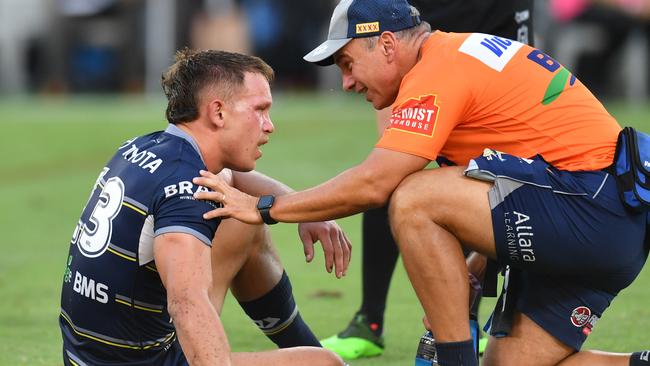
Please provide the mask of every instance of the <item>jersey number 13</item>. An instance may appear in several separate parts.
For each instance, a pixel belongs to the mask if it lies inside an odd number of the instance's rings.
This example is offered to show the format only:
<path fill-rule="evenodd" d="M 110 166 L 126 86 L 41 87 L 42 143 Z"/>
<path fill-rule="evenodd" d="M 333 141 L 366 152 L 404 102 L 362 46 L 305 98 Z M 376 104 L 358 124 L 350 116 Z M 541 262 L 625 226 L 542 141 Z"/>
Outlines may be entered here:
<path fill-rule="evenodd" d="M 96 198 L 89 201 L 86 208 L 93 207 L 92 212 L 86 222 L 80 221 L 75 230 L 73 237 L 72 242 L 77 244 L 79 250 L 84 256 L 94 258 L 102 255 L 109 246 L 113 228 L 112 221 L 119 213 L 123 203 L 125 189 L 123 181 L 118 177 L 113 177 L 107 180 L 101 192 Z"/>

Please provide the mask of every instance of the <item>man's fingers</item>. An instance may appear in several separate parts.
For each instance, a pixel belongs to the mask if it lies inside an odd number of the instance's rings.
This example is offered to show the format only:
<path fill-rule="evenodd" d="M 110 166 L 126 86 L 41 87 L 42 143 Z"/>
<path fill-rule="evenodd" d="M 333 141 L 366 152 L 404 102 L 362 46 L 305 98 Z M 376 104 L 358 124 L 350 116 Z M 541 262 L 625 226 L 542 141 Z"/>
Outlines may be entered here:
<path fill-rule="evenodd" d="M 334 237 L 332 239 L 334 252 L 335 270 L 336 268 L 335 274 L 337 278 L 341 278 L 343 274 L 344 268 L 344 255 L 343 246 L 346 244 L 342 243 L 338 234 L 338 230 L 334 230 L 330 235 Z"/>
<path fill-rule="evenodd" d="M 200 171 L 201 177 L 194 177 L 193 183 L 209 189 L 201 189 L 193 195 L 196 199 L 207 200 L 222 203 L 223 207 L 207 212 L 203 217 L 207 219 L 218 217 L 223 217 L 234 218 L 245 223 L 252 224 L 259 224 L 263 222 L 259 212 L 256 207 L 259 198 L 244 193 L 231 186 L 219 176 L 203 170 Z"/>
<path fill-rule="evenodd" d="M 198 192 L 194 193 L 194 197 L 197 199 L 202 200 L 209 200 L 217 202 L 224 202 L 226 197 L 225 193 L 219 192 L 215 192 L 210 191 L 208 192 Z"/>
<path fill-rule="evenodd" d="M 349 267 L 349 265 L 351 258 L 351 246 L 348 239 L 343 231 L 339 231 L 339 235 L 341 239 L 340 239 L 343 245 L 344 260 L 344 264 L 343 275 L 345 276 Z"/>
<path fill-rule="evenodd" d="M 348 265 L 349 261 L 349 252 L 347 243 L 343 234 L 342 231 L 338 230 L 337 233 L 338 236 L 338 240 L 341 246 L 342 252 L 342 261 L 341 276 L 344 276 L 347 270 Z"/>
<path fill-rule="evenodd" d="M 314 256 L 314 239 L 315 239 L 309 229 L 309 224 L 302 223 L 298 225 L 298 231 L 300 239 L 303 244 L 303 248 L 306 262 L 310 263 Z"/>
<path fill-rule="evenodd" d="M 230 187 L 222 178 L 207 171 L 202 170 L 198 173 L 200 173 L 201 177 L 197 177 L 193 178 L 193 183 L 202 186 L 207 187 L 213 190 L 218 191 L 223 193 Z"/>
<path fill-rule="evenodd" d="M 309 242 L 311 243 L 303 243 L 305 258 L 306 262 L 310 263 L 313 259 L 314 255 L 314 246 L 313 242 Z"/>
<path fill-rule="evenodd" d="M 333 265 L 334 259 L 334 252 L 333 245 L 329 236 L 328 235 L 324 235 L 320 237 L 321 244 L 324 252 L 326 269 L 328 273 L 331 273 Z"/>
<path fill-rule="evenodd" d="M 227 209 L 222 208 L 218 208 L 210 211 L 203 214 L 203 218 L 207 220 L 213 219 L 216 218 L 225 218 L 230 217 L 230 215 L 227 210 Z"/>
<path fill-rule="evenodd" d="M 301 235 L 301 239 L 303 244 L 304 253 L 306 262 L 311 262 L 313 258 L 314 254 L 314 243 L 310 235 Z"/>
<path fill-rule="evenodd" d="M 218 175 L 213 173 L 209 171 L 204 170 L 200 170 L 199 172 L 202 177 L 211 178 L 218 177 Z"/>

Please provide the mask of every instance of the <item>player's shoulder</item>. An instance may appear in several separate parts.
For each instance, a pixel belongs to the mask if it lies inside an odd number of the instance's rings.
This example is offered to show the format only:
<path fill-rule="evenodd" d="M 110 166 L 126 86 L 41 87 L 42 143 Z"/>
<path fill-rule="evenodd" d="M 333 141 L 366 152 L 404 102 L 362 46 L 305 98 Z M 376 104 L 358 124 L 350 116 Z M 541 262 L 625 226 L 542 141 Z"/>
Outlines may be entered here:
<path fill-rule="evenodd" d="M 197 145 L 189 136 L 176 133 L 178 128 L 168 128 L 167 130 L 155 132 L 134 138 L 128 140 L 119 147 L 115 158 L 121 159 L 125 163 L 129 163 L 133 167 L 156 176 L 165 176 L 185 170 L 199 171 L 197 169 L 204 169 L 205 165 L 202 159 Z"/>
<path fill-rule="evenodd" d="M 189 185 L 194 177 L 199 176 L 199 170 L 206 168 L 196 144 L 189 135 L 175 134 L 173 128 L 163 131 L 159 131 L 129 139 L 121 145 L 107 166 L 108 176 L 118 176 L 124 183 L 129 194 L 143 202 L 151 202 L 161 196 L 165 196 L 164 187 L 175 185 Z"/>

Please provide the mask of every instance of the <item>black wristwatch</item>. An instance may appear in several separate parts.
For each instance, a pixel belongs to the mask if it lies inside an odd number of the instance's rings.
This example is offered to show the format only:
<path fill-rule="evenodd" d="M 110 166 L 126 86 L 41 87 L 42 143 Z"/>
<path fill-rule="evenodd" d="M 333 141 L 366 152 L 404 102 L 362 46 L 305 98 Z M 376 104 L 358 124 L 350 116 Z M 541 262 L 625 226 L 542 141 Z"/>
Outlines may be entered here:
<path fill-rule="evenodd" d="M 276 224 L 278 222 L 272 218 L 270 214 L 270 210 L 274 204 L 275 198 L 273 195 L 264 195 L 259 198 L 257 205 L 257 208 L 261 216 L 264 223 L 268 225 Z"/>

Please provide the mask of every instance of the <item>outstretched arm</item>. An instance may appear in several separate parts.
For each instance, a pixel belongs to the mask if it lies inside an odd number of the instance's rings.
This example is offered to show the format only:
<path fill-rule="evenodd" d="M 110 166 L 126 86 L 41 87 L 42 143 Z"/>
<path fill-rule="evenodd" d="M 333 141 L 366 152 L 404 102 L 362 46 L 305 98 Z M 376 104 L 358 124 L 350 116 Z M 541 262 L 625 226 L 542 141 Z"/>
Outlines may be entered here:
<path fill-rule="evenodd" d="M 331 273 L 334 268 L 336 278 L 341 278 L 347 270 L 351 256 L 351 243 L 347 236 L 335 221 L 325 221 L 323 222 L 312 222 L 299 224 L 298 228 L 299 236 L 302 242 L 306 261 L 311 262 L 314 256 L 314 244 L 320 242 L 324 252 L 326 270 Z M 254 197 L 269 194 L 276 196 L 281 196 L 294 192 L 290 187 L 276 180 L 257 171 L 243 172 L 232 171 L 232 185 L 233 187 Z"/>
<path fill-rule="evenodd" d="M 225 333 L 216 310 L 208 298 L 208 290 L 212 283 L 210 259 L 210 248 L 196 238 L 188 234 L 178 233 L 166 233 L 156 237 L 154 243 L 154 253 L 156 265 L 162 281 L 167 291 L 168 311 L 173 320 L 184 354 L 191 365 L 231 365 L 230 350 Z"/>
<path fill-rule="evenodd" d="M 283 183 L 257 171 L 243 172 L 232 171 L 233 183 L 232 185 L 239 190 L 253 196 L 259 196 L 269 194 L 279 196 L 293 192 L 293 189 Z"/>
<path fill-rule="evenodd" d="M 278 197 L 270 212 L 275 221 L 287 222 L 304 222 L 328 220 L 352 215 L 386 203 L 393 191 L 406 176 L 422 169 L 429 163 L 428 159 L 409 154 L 379 148 L 375 148 L 363 163 L 347 170 L 337 176 L 318 186 L 307 190 L 288 194 Z M 241 221 L 253 224 L 263 222 L 256 208 L 258 197 L 243 194 L 210 173 L 202 173 L 203 177 L 195 178 L 194 183 L 212 188 L 216 192 L 202 192 L 195 195 L 198 199 L 209 199 L 223 203 L 225 207 L 208 212 L 204 217 L 208 218 L 219 217 L 233 217 Z"/>

